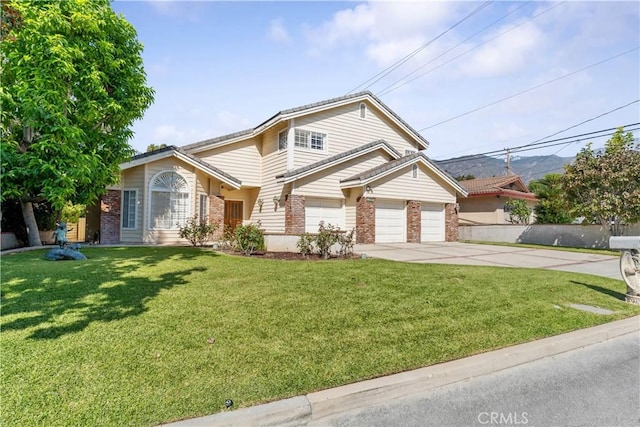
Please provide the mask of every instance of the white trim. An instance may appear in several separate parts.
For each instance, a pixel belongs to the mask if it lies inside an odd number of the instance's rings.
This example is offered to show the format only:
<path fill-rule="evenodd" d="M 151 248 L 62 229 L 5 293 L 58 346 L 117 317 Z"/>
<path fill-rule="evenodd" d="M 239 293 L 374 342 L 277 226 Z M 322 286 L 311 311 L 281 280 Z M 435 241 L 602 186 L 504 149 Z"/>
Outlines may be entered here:
<path fill-rule="evenodd" d="M 279 113 L 265 122 L 261 124 L 245 135 L 234 137 L 229 139 L 216 142 L 211 145 L 206 145 L 188 150 L 192 154 L 253 138 L 281 122 L 288 120 L 292 120 L 296 118 L 355 103 L 359 103 L 368 100 L 372 105 L 413 139 L 420 146 L 424 149 L 428 148 L 428 144 L 418 132 L 412 130 L 405 125 L 373 98 L 367 94 L 363 94 L 362 96 L 311 107 L 286 114 Z"/>
<path fill-rule="evenodd" d="M 140 192 L 138 188 L 123 188 L 121 191 L 121 201 L 122 201 L 120 226 L 122 230 L 139 230 L 139 211 L 138 207 L 140 203 L 139 200 L 139 192 Z M 124 227 L 124 192 L 135 192 L 134 213 L 134 227 Z"/>
<path fill-rule="evenodd" d="M 206 167 L 189 157 L 175 150 L 168 150 L 164 152 L 123 163 L 119 166 L 121 171 L 167 158 L 174 157 L 192 166 L 210 176 L 212 176 L 237 190 L 241 188 L 241 185 L 214 171 Z"/>
<path fill-rule="evenodd" d="M 369 148 L 338 159 L 332 162 L 326 163 L 297 175 L 285 178 L 281 178 L 277 180 L 277 183 L 286 184 L 319 172 L 347 161 L 375 151 L 381 149 L 388 153 L 394 160 L 398 158 L 396 153 L 389 149 L 384 143 L 380 142 L 380 143 Z"/>
<path fill-rule="evenodd" d="M 357 179 L 349 181 L 343 182 L 339 186 L 344 189 L 366 185 L 376 181 L 404 168 L 414 164 L 419 161 L 429 170 L 448 183 L 459 193 L 461 197 L 467 197 L 468 193 L 464 188 L 436 168 L 429 162 L 420 155 L 413 160 L 406 163 L 402 163 L 395 167 L 387 170 L 365 180 Z"/>
<path fill-rule="evenodd" d="M 152 198 L 154 191 L 152 185 L 156 178 L 162 174 L 167 173 L 173 173 L 177 175 L 182 178 L 185 182 L 187 190 L 186 192 L 179 192 L 180 194 L 188 194 L 187 206 L 191 206 L 187 215 L 191 214 L 192 216 L 194 207 L 191 203 L 188 203 L 192 199 L 192 195 L 188 180 L 181 174 L 171 169 L 167 169 L 157 173 L 152 176 L 147 185 L 148 189 L 148 211 L 147 215 L 148 219 L 148 230 L 175 230 L 179 229 L 172 223 L 169 228 L 158 228 L 154 227 L 154 223 L 152 220 L 152 215 L 153 209 Z M 159 190 L 155 190 L 155 192 L 160 192 Z M 172 193 L 170 190 L 168 193 Z"/>

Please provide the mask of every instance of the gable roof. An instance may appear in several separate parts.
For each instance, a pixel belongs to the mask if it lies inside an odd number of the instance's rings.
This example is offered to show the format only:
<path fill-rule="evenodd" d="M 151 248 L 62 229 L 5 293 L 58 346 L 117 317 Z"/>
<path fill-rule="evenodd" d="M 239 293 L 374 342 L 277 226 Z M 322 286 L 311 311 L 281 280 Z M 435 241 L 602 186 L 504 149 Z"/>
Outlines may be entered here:
<path fill-rule="evenodd" d="M 453 187 L 458 194 L 463 197 L 467 197 L 467 192 L 456 180 L 430 160 L 424 153 L 418 152 L 386 163 L 381 165 L 340 181 L 342 188 L 347 188 L 365 185 L 408 166 L 419 162 L 425 165 L 426 167 Z"/>
<path fill-rule="evenodd" d="M 220 145 L 224 145 L 253 137 L 282 122 L 290 119 L 336 107 L 362 101 L 367 100 L 375 106 L 386 116 L 399 127 L 412 136 L 415 141 L 424 149 L 428 148 L 429 143 L 424 137 L 401 118 L 378 98 L 369 91 L 366 91 L 334 98 L 280 111 L 265 121 L 253 128 L 214 138 L 201 141 L 181 147 L 186 151 L 195 153 L 209 149 Z"/>
<path fill-rule="evenodd" d="M 177 158 L 195 167 L 205 173 L 218 179 L 236 189 L 241 187 L 242 181 L 239 179 L 192 155 L 186 152 L 182 149 L 174 146 L 169 146 L 149 152 L 136 155 L 131 158 L 131 160 L 120 165 L 120 170 L 125 170 L 147 163 L 171 157 Z"/>
<path fill-rule="evenodd" d="M 519 175 L 510 175 L 508 176 L 500 176 L 496 177 L 482 178 L 460 181 L 460 185 L 468 191 L 470 197 L 475 197 L 499 195 L 509 196 L 515 198 L 521 198 L 531 200 L 536 200 L 535 195 L 530 191 Z"/>
<path fill-rule="evenodd" d="M 319 161 L 287 172 L 276 176 L 277 181 L 283 183 L 288 183 L 336 165 L 379 149 L 383 149 L 395 159 L 400 158 L 401 154 L 387 143 L 385 140 L 377 140 L 351 150 L 346 151 Z"/>

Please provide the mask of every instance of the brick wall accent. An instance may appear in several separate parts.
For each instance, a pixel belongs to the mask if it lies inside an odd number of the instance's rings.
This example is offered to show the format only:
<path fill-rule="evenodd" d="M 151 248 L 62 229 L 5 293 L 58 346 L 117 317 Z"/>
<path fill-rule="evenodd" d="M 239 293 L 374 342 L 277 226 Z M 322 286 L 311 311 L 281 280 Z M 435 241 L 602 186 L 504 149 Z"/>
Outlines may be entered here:
<path fill-rule="evenodd" d="M 375 199 L 362 196 L 359 196 L 356 202 L 356 243 L 363 244 L 371 244 L 375 243 Z"/>
<path fill-rule="evenodd" d="M 101 204 L 100 215 L 100 244 L 116 244 L 120 243 L 121 204 L 121 190 L 107 190 L 106 194 L 102 196 L 100 204 Z"/>
<path fill-rule="evenodd" d="M 224 232 L 224 209 L 225 207 L 224 198 L 213 195 L 209 195 L 209 215 L 208 220 L 210 224 L 215 224 L 216 228 L 213 238 L 213 240 L 218 240 L 222 239 Z"/>
<path fill-rule="evenodd" d="M 407 242 L 412 243 L 421 243 L 421 203 L 422 202 L 418 201 L 411 200 L 407 202 L 407 210 L 406 208 L 407 216 Z"/>
<path fill-rule="evenodd" d="M 301 195 L 288 194 L 285 199 L 285 233 L 297 235 L 305 232 L 305 197 Z"/>
<path fill-rule="evenodd" d="M 445 205 L 445 240 L 449 242 L 458 241 L 458 220 L 459 222 L 457 204 L 455 203 L 449 203 Z"/>

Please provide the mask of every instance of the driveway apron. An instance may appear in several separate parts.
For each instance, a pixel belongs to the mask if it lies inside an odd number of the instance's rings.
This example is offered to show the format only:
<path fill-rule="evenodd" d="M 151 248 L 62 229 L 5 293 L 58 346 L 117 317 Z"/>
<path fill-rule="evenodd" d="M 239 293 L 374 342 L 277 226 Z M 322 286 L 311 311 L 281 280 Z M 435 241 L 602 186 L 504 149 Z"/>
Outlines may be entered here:
<path fill-rule="evenodd" d="M 355 245 L 355 253 L 365 254 L 368 258 L 378 258 L 406 262 L 490 266 L 506 267 L 537 268 L 592 274 L 621 280 L 618 257 L 614 256 L 549 249 L 538 249 L 454 242 L 432 242 L 428 243 L 415 243 L 363 244 Z"/>

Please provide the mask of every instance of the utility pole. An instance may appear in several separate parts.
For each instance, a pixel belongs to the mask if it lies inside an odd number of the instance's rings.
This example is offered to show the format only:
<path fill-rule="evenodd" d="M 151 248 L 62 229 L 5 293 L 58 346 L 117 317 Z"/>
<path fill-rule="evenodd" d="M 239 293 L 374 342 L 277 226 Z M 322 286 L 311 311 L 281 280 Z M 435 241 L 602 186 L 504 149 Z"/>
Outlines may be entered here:
<path fill-rule="evenodd" d="M 506 148 L 506 174 L 507 176 L 512 175 L 511 166 L 511 156 L 510 149 L 508 148 Z"/>

